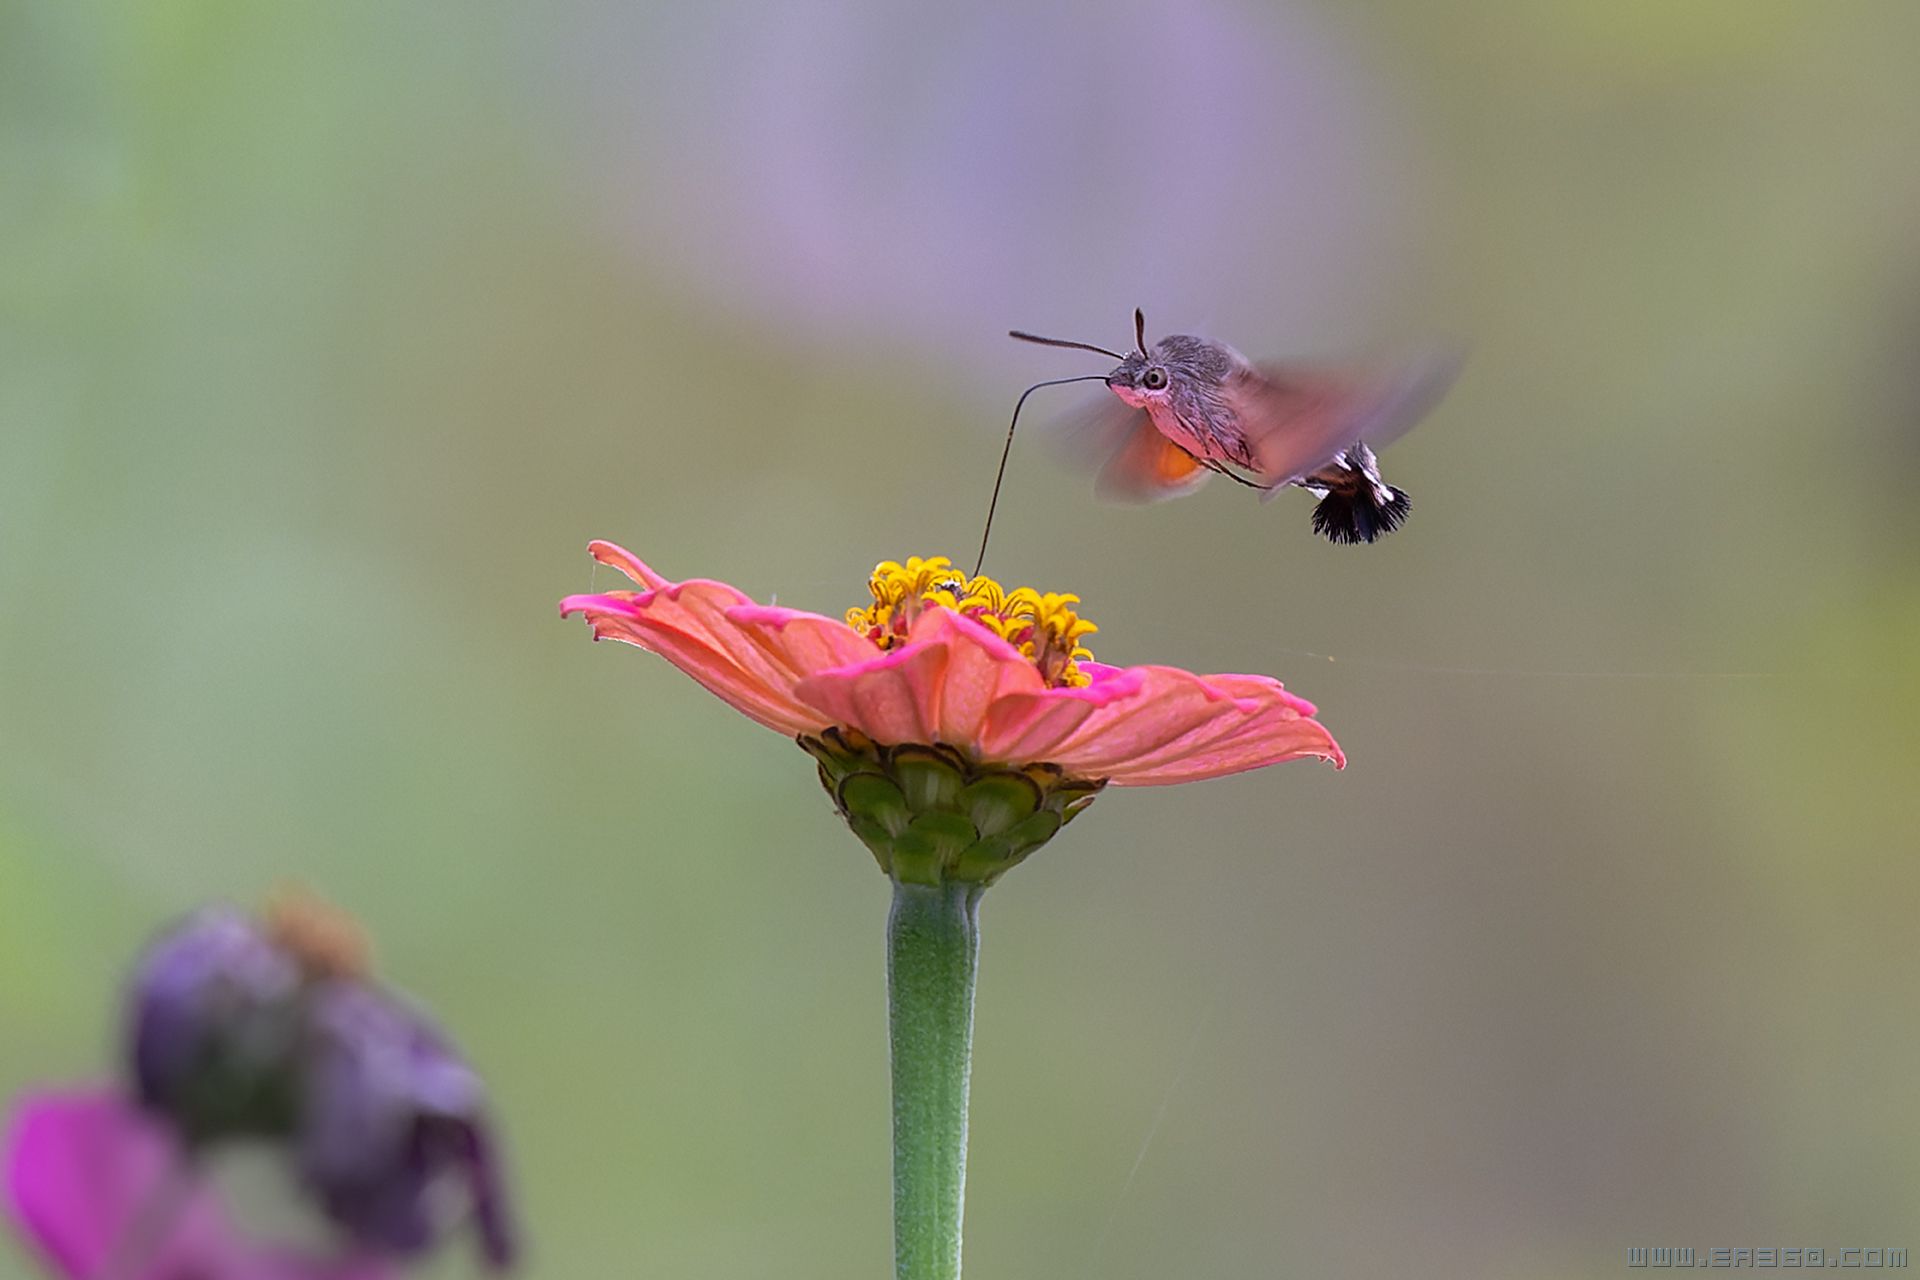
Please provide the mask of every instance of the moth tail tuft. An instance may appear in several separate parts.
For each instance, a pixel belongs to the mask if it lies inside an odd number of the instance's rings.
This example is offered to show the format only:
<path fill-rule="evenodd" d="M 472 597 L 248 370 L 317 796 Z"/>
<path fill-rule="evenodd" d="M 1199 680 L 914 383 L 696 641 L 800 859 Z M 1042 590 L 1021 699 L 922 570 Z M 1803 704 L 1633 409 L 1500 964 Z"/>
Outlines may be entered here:
<path fill-rule="evenodd" d="M 1410 499 L 1403 490 L 1386 485 L 1387 501 L 1381 501 L 1374 485 L 1365 484 L 1350 492 L 1330 491 L 1316 506 L 1312 514 L 1312 524 L 1315 531 L 1337 545 L 1371 543 L 1400 527 L 1410 510 Z"/>

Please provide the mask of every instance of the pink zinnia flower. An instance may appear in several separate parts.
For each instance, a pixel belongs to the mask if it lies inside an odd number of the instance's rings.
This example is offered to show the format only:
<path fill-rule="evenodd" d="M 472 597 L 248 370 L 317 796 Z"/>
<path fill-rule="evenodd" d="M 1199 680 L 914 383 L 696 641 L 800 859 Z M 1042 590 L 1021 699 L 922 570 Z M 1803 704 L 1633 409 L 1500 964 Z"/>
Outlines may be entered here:
<path fill-rule="evenodd" d="M 59 1275 L 75 1280 L 340 1280 L 387 1280 L 396 1273 L 386 1262 L 357 1251 L 324 1257 L 268 1247 L 243 1236 L 226 1216 L 214 1190 L 191 1165 L 171 1127 L 112 1089 L 27 1095 L 17 1105 L 5 1143 L 5 1192 L 12 1215 Z"/>
<path fill-rule="evenodd" d="M 825 783 L 861 837 L 874 847 L 877 821 L 891 840 L 925 811 L 909 782 L 895 814 L 880 812 L 843 786 L 855 774 L 881 775 L 900 785 L 895 756 L 940 763 L 962 788 L 997 770 L 1024 773 L 1042 794 L 1030 805 L 1008 792 L 1009 822 L 1027 820 L 1037 808 L 1055 811 L 1048 837 L 1105 785 L 1160 785 L 1210 778 L 1309 756 L 1344 764 L 1343 753 L 1307 703 L 1264 675 L 1199 675 L 1171 666 L 1114 667 L 1094 662 L 1080 641 L 1096 628 L 1074 612 L 1078 597 L 1005 589 L 990 579 L 959 574 L 944 557 L 878 565 L 869 585 L 874 602 L 838 618 L 756 603 L 728 584 L 709 580 L 670 581 L 617 545 L 595 541 L 589 553 L 626 574 L 644 589 L 568 596 L 561 614 L 582 613 L 598 639 L 616 639 L 658 653 L 745 715 L 800 742 L 821 761 Z M 967 834 L 950 829 L 921 833 L 952 846 Z M 941 858 L 950 877 L 956 855 L 950 847 Z M 974 838 L 996 834 L 975 822 Z M 881 788 L 880 811 L 895 797 Z"/>
<path fill-rule="evenodd" d="M 989 578 L 961 574 L 944 558 L 881 563 L 868 582 L 873 601 L 838 618 L 756 604 L 731 586 L 710 580 L 669 581 L 617 545 L 595 541 L 590 554 L 622 571 L 643 589 L 567 597 L 561 614 L 583 613 L 596 639 L 613 638 L 658 653 L 752 720 L 799 740 L 839 811 L 894 883 L 886 933 L 894 1148 L 895 1273 L 904 1280 L 954 1280 L 959 1276 L 979 904 L 987 886 L 1051 838 L 1107 785 L 1156 785 L 1205 779 L 1311 755 L 1343 765 L 1342 752 L 1307 704 L 1264 675 L 1197 675 L 1169 666 L 1112 667 L 1097 663 L 1081 642 L 1096 628 L 1076 613 L 1077 596 L 1006 589 Z"/>
<path fill-rule="evenodd" d="M 617 639 L 660 654 L 749 718 L 789 736 L 814 736 L 831 727 L 856 730 L 879 744 L 948 744 L 978 761 L 1015 764 L 1048 761 L 1073 776 L 1120 785 L 1157 785 L 1211 778 L 1308 756 L 1345 764 L 1342 752 L 1308 702 L 1286 691 L 1277 679 L 1256 675 L 1198 675 L 1170 666 L 1111 667 L 1074 656 L 1079 636 L 1093 629 L 1068 609 L 1078 597 L 1002 591 L 988 579 L 965 579 L 940 558 L 879 566 L 871 583 L 876 604 L 849 615 L 864 626 L 795 609 L 759 605 L 726 583 L 708 580 L 668 581 L 622 547 L 596 540 L 589 552 L 645 589 L 568 596 L 561 614 L 582 613 L 598 639 Z M 989 608 L 994 592 L 1013 607 Z"/>

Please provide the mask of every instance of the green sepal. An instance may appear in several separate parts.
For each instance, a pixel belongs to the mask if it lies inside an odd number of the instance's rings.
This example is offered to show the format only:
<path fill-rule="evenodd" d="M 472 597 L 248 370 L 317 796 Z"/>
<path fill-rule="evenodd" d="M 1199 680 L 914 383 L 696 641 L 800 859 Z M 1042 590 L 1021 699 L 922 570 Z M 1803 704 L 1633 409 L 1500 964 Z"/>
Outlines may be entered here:
<path fill-rule="evenodd" d="M 877 745 L 854 731 L 835 728 L 797 741 L 819 764 L 820 781 L 849 825 L 896 883 L 932 885 L 947 883 L 989 884 L 1041 846 L 1092 801 L 1106 782 L 1074 777 L 1050 762 L 1011 766 L 978 763 L 948 744 Z"/>
<path fill-rule="evenodd" d="M 1046 792 L 1027 775 L 1016 773 L 996 773 L 976 780 L 965 787 L 959 796 L 960 804 L 981 837 L 992 837 L 1000 834 L 1037 811 L 1046 798 Z"/>
<path fill-rule="evenodd" d="M 917 814 L 949 808 L 967 782 L 964 759 L 949 750 L 917 745 L 894 747 L 888 754 L 891 776 L 896 779 L 909 804 Z"/>
<path fill-rule="evenodd" d="M 906 830 L 915 813 L 898 783 L 882 774 L 864 771 L 851 774 L 840 780 L 834 791 L 835 800 L 842 812 L 851 815 L 856 814 L 872 822 L 889 835 L 897 837 Z"/>

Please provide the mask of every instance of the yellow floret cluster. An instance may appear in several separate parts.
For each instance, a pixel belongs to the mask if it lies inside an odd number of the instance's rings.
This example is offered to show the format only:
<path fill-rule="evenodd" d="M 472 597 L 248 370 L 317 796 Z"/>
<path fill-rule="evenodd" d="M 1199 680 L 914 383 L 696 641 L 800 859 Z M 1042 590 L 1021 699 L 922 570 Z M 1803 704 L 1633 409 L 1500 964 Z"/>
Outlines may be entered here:
<path fill-rule="evenodd" d="M 1025 586 L 1009 592 L 996 581 L 983 575 L 970 577 L 954 568 L 947 556 L 911 557 L 903 564 L 887 560 L 876 567 L 869 582 L 873 604 L 847 610 L 847 623 L 885 651 L 905 642 L 915 618 L 927 607 L 947 608 L 986 625 L 1032 661 L 1050 686 L 1085 686 L 1090 680 L 1077 663 L 1094 655 L 1079 642 L 1098 628 L 1073 610 L 1080 597 L 1066 593 L 1041 593 Z"/>

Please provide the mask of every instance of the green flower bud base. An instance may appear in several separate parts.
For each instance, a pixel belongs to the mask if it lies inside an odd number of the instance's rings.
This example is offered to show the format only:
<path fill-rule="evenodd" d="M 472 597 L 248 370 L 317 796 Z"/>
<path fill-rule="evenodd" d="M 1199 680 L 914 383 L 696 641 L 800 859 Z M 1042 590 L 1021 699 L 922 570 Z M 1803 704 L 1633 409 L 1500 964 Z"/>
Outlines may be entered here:
<path fill-rule="evenodd" d="M 978 954 L 978 905 L 986 887 L 1046 842 L 1093 800 L 1105 781 L 1072 778 L 1055 765 L 982 765 L 946 745 L 881 746 L 852 731 L 833 729 L 798 741 L 819 763 L 820 779 L 839 811 L 894 883 L 886 933 L 893 1116 L 893 1197 L 896 1280 L 958 1280 L 960 1276 L 972 1021 Z"/>
<path fill-rule="evenodd" d="M 978 764 L 951 746 L 911 744 L 883 747 L 850 730 L 829 729 L 817 737 L 801 737 L 798 742 L 818 763 L 821 782 L 850 826 L 893 880 L 902 884 L 990 884 L 1045 843 L 1093 800 L 1105 782 L 1071 777 L 1056 765 L 1041 763 L 1022 766 Z"/>

